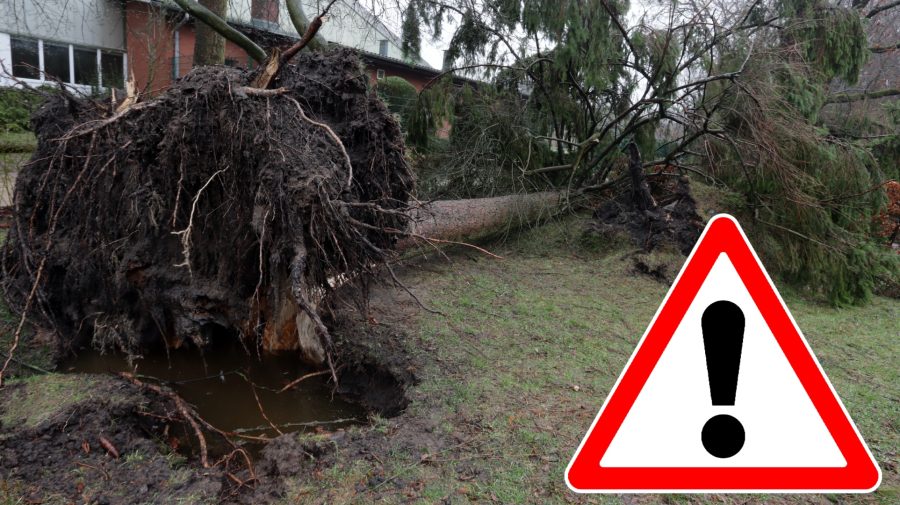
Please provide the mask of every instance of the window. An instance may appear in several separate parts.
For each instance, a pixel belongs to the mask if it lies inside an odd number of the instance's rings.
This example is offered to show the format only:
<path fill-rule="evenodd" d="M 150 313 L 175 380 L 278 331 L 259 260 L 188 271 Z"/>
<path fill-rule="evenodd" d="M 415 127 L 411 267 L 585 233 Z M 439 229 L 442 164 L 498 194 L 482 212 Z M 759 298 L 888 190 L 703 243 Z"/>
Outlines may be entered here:
<path fill-rule="evenodd" d="M 39 45 L 38 40 L 11 38 L 12 66 L 13 76 L 23 78 L 40 79 Z"/>
<path fill-rule="evenodd" d="M 88 49 L 75 48 L 73 53 L 75 76 L 75 83 L 85 85 L 100 86 L 98 70 L 97 51 Z"/>
<path fill-rule="evenodd" d="M 58 43 L 26 38 L 10 37 L 13 76 L 21 78 L 37 80 L 58 80 L 64 83 L 96 87 L 124 87 L 125 54 L 93 48 L 77 47 L 70 44 Z"/>
<path fill-rule="evenodd" d="M 64 82 L 70 82 L 69 47 L 65 45 L 44 42 L 43 46 L 44 64 L 44 69 L 45 79 L 55 79 Z"/>
<path fill-rule="evenodd" d="M 102 85 L 106 87 L 124 88 L 124 56 L 120 53 L 114 53 L 105 51 L 101 51 L 101 63 Z"/>
<path fill-rule="evenodd" d="M 380 40 L 379 43 L 379 55 L 384 56 L 388 56 L 388 41 L 386 40 Z"/>
<path fill-rule="evenodd" d="M 379 79 L 383 79 L 385 76 L 385 71 L 382 69 L 377 69 L 376 72 L 376 79 L 381 80 Z"/>

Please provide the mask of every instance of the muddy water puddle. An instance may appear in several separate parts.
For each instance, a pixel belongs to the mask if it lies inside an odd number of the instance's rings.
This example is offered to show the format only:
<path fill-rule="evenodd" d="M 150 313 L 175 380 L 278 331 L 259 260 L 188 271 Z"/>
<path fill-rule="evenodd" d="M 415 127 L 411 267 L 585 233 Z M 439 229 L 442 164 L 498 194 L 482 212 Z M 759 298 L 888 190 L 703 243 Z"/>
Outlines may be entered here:
<path fill-rule="evenodd" d="M 255 436 L 278 436 L 269 421 L 285 433 L 299 431 L 312 431 L 321 428 L 331 431 L 338 428 L 365 422 L 367 417 L 365 409 L 334 394 L 329 373 L 309 376 L 292 389 L 280 392 L 282 388 L 296 379 L 318 371 L 303 364 L 294 356 L 283 354 L 277 355 L 249 356 L 242 348 L 201 352 L 194 350 L 182 350 L 150 354 L 130 362 L 123 356 L 87 349 L 80 351 L 77 356 L 60 364 L 59 370 L 68 373 L 113 373 L 125 371 L 152 378 L 167 385 L 195 407 L 200 416 L 219 429 Z M 260 406 L 268 419 L 264 419 Z"/>

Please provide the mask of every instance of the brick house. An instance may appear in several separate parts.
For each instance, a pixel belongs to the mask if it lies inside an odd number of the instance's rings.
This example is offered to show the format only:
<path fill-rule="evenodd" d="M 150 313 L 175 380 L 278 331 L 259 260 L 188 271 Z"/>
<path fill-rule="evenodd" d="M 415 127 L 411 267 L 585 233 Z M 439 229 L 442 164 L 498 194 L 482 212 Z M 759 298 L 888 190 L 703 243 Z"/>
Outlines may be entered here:
<path fill-rule="evenodd" d="M 0 59 L 8 72 L 30 84 L 37 85 L 57 80 L 82 91 L 122 86 L 125 77 L 133 72 L 138 88 L 151 93 L 165 88 L 175 79 L 190 71 L 195 40 L 194 20 L 167 0 L 6 0 L 0 4 Z M 403 58 L 400 39 L 372 13 L 355 0 L 337 0 L 319 34 L 328 42 L 358 49 L 373 82 L 385 76 L 402 76 L 418 89 L 441 72 L 419 57 Z M 289 20 L 284 0 L 229 0 L 227 21 L 264 47 L 288 45 L 299 38 Z M 226 45 L 226 65 L 250 67 L 256 65 L 242 49 L 228 41 Z M 306 14 L 311 18 L 318 13 L 320 0 L 300 0 Z M 13 85 L 13 81 L 0 72 L 0 85 Z"/>

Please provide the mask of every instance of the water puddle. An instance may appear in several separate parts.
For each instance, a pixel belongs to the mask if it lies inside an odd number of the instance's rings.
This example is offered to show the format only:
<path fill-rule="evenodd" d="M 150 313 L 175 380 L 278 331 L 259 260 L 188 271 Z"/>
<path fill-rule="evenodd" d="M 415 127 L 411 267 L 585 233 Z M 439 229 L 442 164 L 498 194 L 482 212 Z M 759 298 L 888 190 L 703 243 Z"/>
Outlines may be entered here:
<path fill-rule="evenodd" d="M 367 414 L 364 408 L 357 404 L 349 402 L 334 394 L 329 373 L 310 376 L 291 389 L 279 393 L 283 387 L 296 379 L 317 371 L 297 361 L 297 356 L 286 354 L 249 357 L 241 347 L 201 352 L 194 349 L 154 353 L 128 363 L 124 356 L 113 354 L 102 354 L 92 349 L 84 349 L 75 357 L 60 364 L 59 370 L 65 373 L 111 373 L 127 371 L 165 383 L 196 408 L 200 416 L 219 429 L 254 436 L 278 436 L 263 415 L 260 406 L 269 420 L 283 432 L 312 431 L 320 428 L 332 431 L 337 428 L 365 422 Z"/>

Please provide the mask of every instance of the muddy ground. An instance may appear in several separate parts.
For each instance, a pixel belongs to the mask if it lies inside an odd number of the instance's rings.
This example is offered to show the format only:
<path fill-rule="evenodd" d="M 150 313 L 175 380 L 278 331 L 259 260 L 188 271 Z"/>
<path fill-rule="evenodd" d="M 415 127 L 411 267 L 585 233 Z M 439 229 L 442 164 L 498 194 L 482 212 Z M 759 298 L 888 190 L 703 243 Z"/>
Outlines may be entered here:
<path fill-rule="evenodd" d="M 202 430 L 210 451 L 211 468 L 202 468 L 195 434 L 181 416 L 173 399 L 114 375 L 34 373 L 19 369 L 19 377 L 12 380 L 0 396 L 0 497 L 20 499 L 30 503 L 86 503 L 105 504 L 156 503 L 269 503 L 285 497 L 284 478 L 307 478 L 326 461 L 336 445 L 358 446 L 364 452 L 368 437 L 349 437 L 344 430 L 329 432 L 320 429 L 314 438 L 304 440 L 291 433 L 264 444 L 231 437 L 250 456 L 251 464 L 224 439 L 208 430 Z M 405 390 L 415 382 L 414 369 L 396 341 L 398 334 L 376 326 L 361 345 L 345 339 L 338 339 L 340 380 L 336 393 L 363 406 L 375 416 L 397 416 L 409 405 Z"/>
<path fill-rule="evenodd" d="M 28 379 L 8 385 L 0 401 L 0 469 L 7 495 L 32 503 L 132 503 L 162 495 L 203 498 L 213 498 L 222 492 L 221 471 L 198 472 L 174 453 L 160 450 L 167 434 L 160 419 L 152 417 L 173 410 L 163 399 L 149 397 L 132 384 L 108 377 L 53 375 Z"/>

